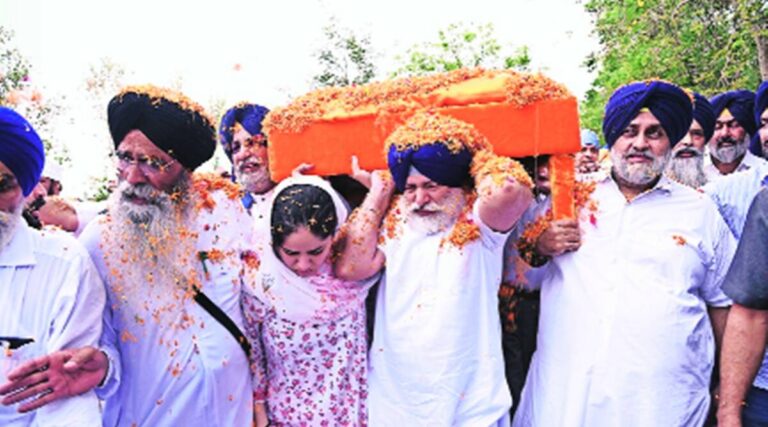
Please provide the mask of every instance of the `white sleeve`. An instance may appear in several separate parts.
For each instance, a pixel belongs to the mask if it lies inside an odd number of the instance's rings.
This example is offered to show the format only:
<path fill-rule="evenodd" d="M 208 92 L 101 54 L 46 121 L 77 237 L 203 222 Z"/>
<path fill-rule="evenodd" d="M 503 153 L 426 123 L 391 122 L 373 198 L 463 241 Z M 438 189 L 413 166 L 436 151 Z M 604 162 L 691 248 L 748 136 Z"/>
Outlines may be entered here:
<path fill-rule="evenodd" d="M 70 266 L 64 279 L 66 283 L 60 289 L 55 305 L 45 351 L 49 353 L 64 349 L 80 348 L 86 346 L 97 346 L 102 332 L 102 321 L 101 314 L 105 304 L 105 288 L 89 256 L 78 244 L 77 250 L 82 252 Z M 48 426 L 101 425 L 101 417 L 97 399 L 93 391 L 81 395 L 54 402 L 39 409 L 36 414 L 36 423 Z"/>

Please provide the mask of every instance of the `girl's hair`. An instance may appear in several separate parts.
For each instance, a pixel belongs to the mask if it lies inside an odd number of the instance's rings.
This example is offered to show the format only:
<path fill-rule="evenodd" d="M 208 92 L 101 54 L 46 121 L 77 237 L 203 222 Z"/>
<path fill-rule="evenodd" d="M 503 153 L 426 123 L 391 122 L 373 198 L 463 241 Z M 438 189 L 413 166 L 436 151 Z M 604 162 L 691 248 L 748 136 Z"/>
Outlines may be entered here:
<path fill-rule="evenodd" d="M 305 227 L 316 237 L 324 239 L 334 234 L 338 223 L 335 206 L 331 197 L 326 191 L 314 185 L 302 184 L 296 184 L 287 187 L 275 196 L 272 209 L 271 222 L 271 233 L 274 250 L 282 246 L 286 238 L 300 227 Z"/>

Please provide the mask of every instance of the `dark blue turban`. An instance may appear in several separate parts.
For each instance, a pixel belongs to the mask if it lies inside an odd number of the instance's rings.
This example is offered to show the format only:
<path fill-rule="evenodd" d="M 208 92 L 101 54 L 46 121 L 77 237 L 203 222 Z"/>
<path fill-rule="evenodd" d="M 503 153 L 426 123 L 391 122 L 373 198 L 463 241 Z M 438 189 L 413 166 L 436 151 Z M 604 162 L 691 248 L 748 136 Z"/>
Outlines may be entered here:
<path fill-rule="evenodd" d="M 139 130 L 155 145 L 177 160 L 190 171 L 195 169 L 213 156 L 216 146 L 215 129 L 207 117 L 199 111 L 166 98 L 138 91 L 128 91 L 113 97 L 108 106 L 108 119 L 110 131 L 116 149 L 130 131 Z"/>
<path fill-rule="evenodd" d="M 460 187 L 470 181 L 470 164 L 473 156 L 465 146 L 457 153 L 451 152 L 447 146 L 439 141 L 421 146 L 416 149 L 410 147 L 402 151 L 398 151 L 395 144 L 391 145 L 388 154 L 388 166 L 393 178 L 396 188 L 400 192 L 404 191 L 411 166 L 416 168 L 420 173 L 438 184 L 453 187 Z"/>
<path fill-rule="evenodd" d="M 768 80 L 761 82 L 756 93 L 755 100 L 755 104 L 754 113 L 755 123 L 758 129 L 760 127 L 761 119 L 760 119 L 762 115 L 768 107 Z"/>
<path fill-rule="evenodd" d="M 761 143 L 758 130 L 761 126 L 761 117 L 768 107 L 768 80 L 762 82 L 758 88 L 755 98 L 754 119 L 755 117 L 756 130 L 750 145 L 750 151 L 759 156 L 763 157 L 762 143 Z"/>
<path fill-rule="evenodd" d="M 716 118 L 713 108 L 709 101 L 703 96 L 698 93 L 694 93 L 694 102 L 693 117 L 702 127 L 706 140 L 708 141 L 713 137 Z"/>
<path fill-rule="evenodd" d="M 719 94 L 711 98 L 710 102 L 714 108 L 715 116 L 719 118 L 723 111 L 727 108 L 735 119 L 746 131 L 751 136 L 755 134 L 757 128 L 754 121 L 755 95 L 752 91 L 746 90 L 735 90 Z"/>
<path fill-rule="evenodd" d="M 606 105 L 603 123 L 603 133 L 608 147 L 610 148 L 643 108 L 648 108 L 659 121 L 669 137 L 672 147 L 681 140 L 689 130 L 693 117 L 693 108 L 691 99 L 687 93 L 676 85 L 661 81 L 656 80 L 645 82 L 636 82 L 623 86 L 615 91 Z"/>
<path fill-rule="evenodd" d="M 0 107 L 0 161 L 12 172 L 20 186 L 25 197 L 30 194 L 38 182 L 44 167 L 45 155 L 42 141 L 28 121 L 11 109 L 4 107 Z"/>
<path fill-rule="evenodd" d="M 252 135 L 262 134 L 262 122 L 269 111 L 267 108 L 256 104 L 241 104 L 230 109 L 223 115 L 219 129 L 219 139 L 227 155 L 231 161 L 232 155 L 231 145 L 236 122 L 239 123 L 246 131 Z"/>

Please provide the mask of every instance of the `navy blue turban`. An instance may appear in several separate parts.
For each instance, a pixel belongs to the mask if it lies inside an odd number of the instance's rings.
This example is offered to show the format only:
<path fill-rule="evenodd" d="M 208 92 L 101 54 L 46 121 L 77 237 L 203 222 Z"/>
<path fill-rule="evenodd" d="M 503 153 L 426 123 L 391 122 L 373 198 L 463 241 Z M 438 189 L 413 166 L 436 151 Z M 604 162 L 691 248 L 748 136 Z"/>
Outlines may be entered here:
<path fill-rule="evenodd" d="M 128 91 L 113 97 L 108 106 L 108 121 L 111 135 L 116 149 L 130 131 L 139 130 L 155 145 L 177 160 L 190 171 L 195 169 L 213 156 L 216 146 L 215 129 L 207 117 L 199 111 L 166 98 L 138 91 Z"/>
<path fill-rule="evenodd" d="M 761 126 L 761 117 L 768 107 L 768 80 L 762 82 L 758 88 L 755 98 L 755 104 L 754 113 L 756 128 L 755 134 L 753 136 L 750 146 L 750 151 L 759 156 L 763 157 L 762 143 L 761 143 L 758 131 Z"/>
<path fill-rule="evenodd" d="M 755 104 L 754 113 L 755 123 L 758 128 L 760 127 L 761 119 L 760 119 L 762 115 L 768 107 L 768 80 L 761 82 L 756 93 L 755 100 Z"/>
<path fill-rule="evenodd" d="M 391 145 L 388 154 L 388 166 L 393 178 L 396 189 L 400 192 L 404 191 L 411 166 L 416 168 L 421 174 L 438 184 L 453 187 L 461 187 L 470 181 L 470 166 L 472 159 L 472 155 L 466 147 L 462 147 L 462 150 L 456 153 L 451 152 L 447 146 L 440 141 L 415 148 L 408 148 L 403 151 L 398 151 L 395 144 Z"/>
<path fill-rule="evenodd" d="M 694 102 L 693 117 L 702 127 L 706 140 L 708 141 L 713 137 L 716 118 L 713 108 L 709 101 L 703 96 L 698 93 L 694 93 Z"/>
<path fill-rule="evenodd" d="M 603 133 L 608 147 L 610 148 L 643 108 L 648 108 L 659 121 L 669 137 L 672 147 L 681 140 L 689 130 L 693 117 L 693 107 L 690 96 L 683 90 L 677 86 L 666 82 L 656 80 L 645 82 L 636 82 L 623 86 L 615 91 L 606 105 L 603 123 Z"/>
<path fill-rule="evenodd" d="M 28 121 L 11 109 L 4 107 L 0 107 L 0 161 L 12 172 L 20 186 L 25 197 L 30 194 L 38 182 L 44 167 L 45 155 L 42 141 Z"/>
<path fill-rule="evenodd" d="M 711 98 L 710 102 L 713 106 L 716 117 L 720 117 L 723 111 L 727 108 L 735 119 L 746 131 L 752 137 L 755 133 L 757 128 L 754 121 L 755 95 L 752 91 L 746 90 L 735 90 L 719 94 Z"/>
<path fill-rule="evenodd" d="M 262 134 L 262 122 L 269 111 L 267 108 L 256 104 L 241 104 L 230 109 L 223 115 L 219 129 L 219 139 L 227 155 L 231 161 L 232 155 L 231 146 L 235 124 L 239 123 L 246 131 L 252 135 Z"/>

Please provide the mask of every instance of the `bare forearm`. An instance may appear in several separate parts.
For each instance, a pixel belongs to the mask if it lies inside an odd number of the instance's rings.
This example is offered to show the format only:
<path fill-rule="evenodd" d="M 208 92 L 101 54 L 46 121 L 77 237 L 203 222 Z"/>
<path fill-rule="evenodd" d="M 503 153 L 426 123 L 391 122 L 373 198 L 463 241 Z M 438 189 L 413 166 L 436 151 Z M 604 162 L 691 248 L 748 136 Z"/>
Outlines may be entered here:
<path fill-rule="evenodd" d="M 739 418 L 742 404 L 764 356 L 768 328 L 768 311 L 750 309 L 736 304 L 731 308 L 725 330 L 723 341 L 723 349 L 721 355 L 721 377 L 720 400 L 718 411 L 718 418 L 724 425 L 727 418 Z"/>
<path fill-rule="evenodd" d="M 372 188 L 363 203 L 350 218 L 345 226 L 344 235 L 344 244 L 337 261 L 335 267 L 337 277 L 348 280 L 360 280 L 370 277 L 377 271 L 381 263 L 379 259 L 381 255 L 378 250 L 378 239 L 381 222 L 387 210 L 391 196 L 391 191 L 384 188 Z"/>
<path fill-rule="evenodd" d="M 726 327 L 726 323 L 729 311 L 728 307 L 721 308 L 719 307 L 708 307 L 708 309 L 710 320 L 713 330 L 716 346 L 716 354 L 719 355 L 722 348 L 723 335 Z"/>

